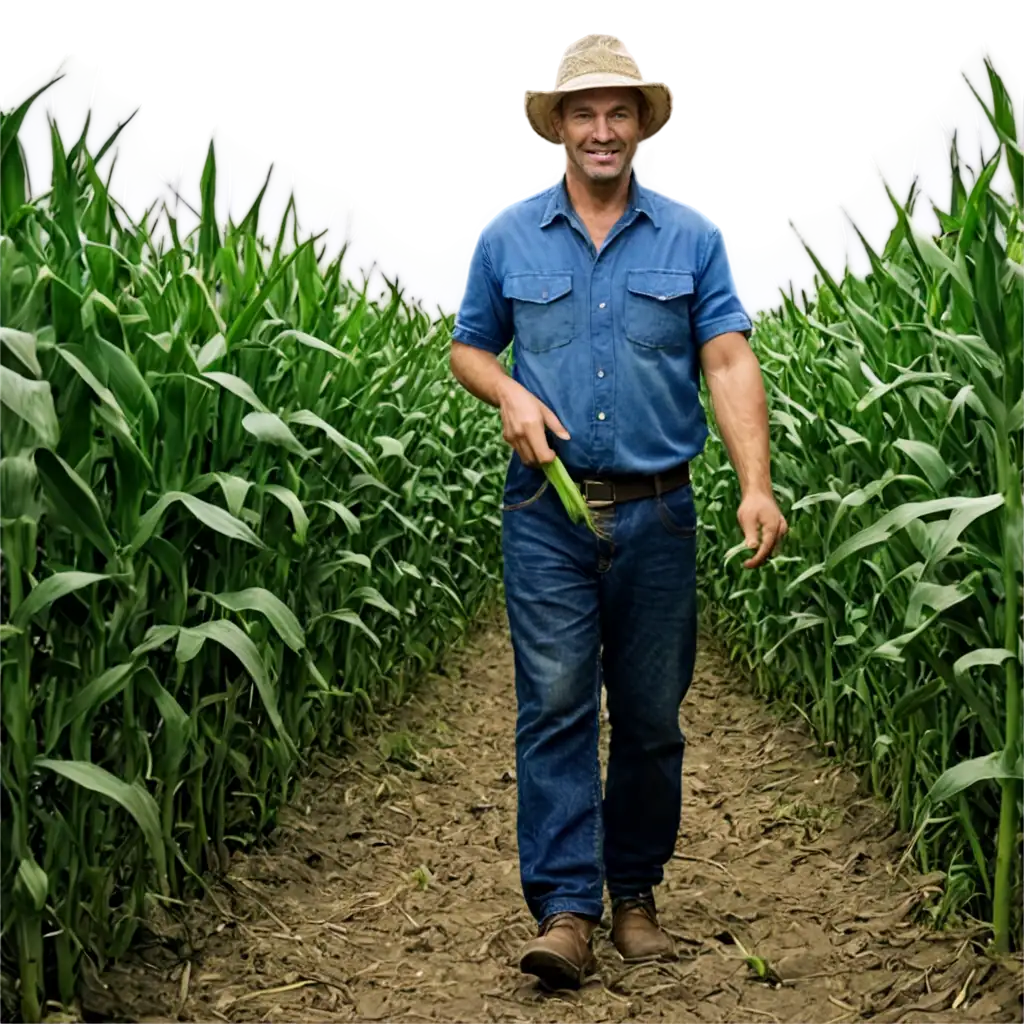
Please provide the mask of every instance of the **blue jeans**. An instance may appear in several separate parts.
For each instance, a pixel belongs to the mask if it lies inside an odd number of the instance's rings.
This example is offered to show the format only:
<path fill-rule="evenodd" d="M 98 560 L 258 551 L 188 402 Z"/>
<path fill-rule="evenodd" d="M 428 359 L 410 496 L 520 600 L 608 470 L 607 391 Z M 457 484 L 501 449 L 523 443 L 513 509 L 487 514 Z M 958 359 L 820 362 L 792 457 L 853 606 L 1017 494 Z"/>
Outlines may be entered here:
<path fill-rule="evenodd" d="M 663 879 L 663 868 L 673 854 L 680 821 L 684 742 L 678 711 L 692 679 L 696 647 L 696 514 L 690 486 L 597 512 L 606 539 L 597 539 L 583 524 L 573 525 L 542 471 L 528 468 L 513 454 L 506 479 L 503 506 L 504 585 L 514 656 L 518 711 L 516 733 L 520 875 L 527 906 L 538 921 L 564 910 L 600 919 L 606 883 L 611 900 L 648 893 Z M 608 773 L 603 795 L 598 743 L 602 680 L 606 689 L 611 728 Z"/>

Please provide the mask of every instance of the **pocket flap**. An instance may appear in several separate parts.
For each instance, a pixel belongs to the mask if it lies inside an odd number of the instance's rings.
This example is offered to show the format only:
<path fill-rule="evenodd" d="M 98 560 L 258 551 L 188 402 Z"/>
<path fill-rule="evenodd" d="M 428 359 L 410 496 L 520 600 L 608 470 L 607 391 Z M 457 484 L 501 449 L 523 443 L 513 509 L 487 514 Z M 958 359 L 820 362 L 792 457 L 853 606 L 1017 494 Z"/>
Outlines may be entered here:
<path fill-rule="evenodd" d="M 572 289 L 572 273 L 554 273 L 524 272 L 507 274 L 503 283 L 503 294 L 505 298 L 537 303 L 547 303 L 566 296 Z"/>
<path fill-rule="evenodd" d="M 628 272 L 627 287 L 631 293 L 662 301 L 678 298 L 693 293 L 693 274 L 688 271 L 658 270 L 632 270 Z"/>

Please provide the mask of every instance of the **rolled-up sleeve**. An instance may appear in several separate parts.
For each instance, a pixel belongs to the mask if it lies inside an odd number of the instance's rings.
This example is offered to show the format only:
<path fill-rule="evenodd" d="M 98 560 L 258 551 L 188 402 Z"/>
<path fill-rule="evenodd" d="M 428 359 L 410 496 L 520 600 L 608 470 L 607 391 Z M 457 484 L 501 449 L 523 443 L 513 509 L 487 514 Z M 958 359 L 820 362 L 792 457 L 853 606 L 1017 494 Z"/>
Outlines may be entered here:
<path fill-rule="evenodd" d="M 708 238 L 705 256 L 696 289 L 695 301 L 692 307 L 692 320 L 695 337 L 700 345 L 723 333 L 737 331 L 749 336 L 752 330 L 752 324 L 737 294 L 723 239 L 718 229 L 714 229 Z"/>
<path fill-rule="evenodd" d="M 509 303 L 503 296 L 501 283 L 494 271 L 485 235 L 481 235 L 472 256 L 464 296 L 457 315 L 452 335 L 454 340 L 498 355 L 510 344 L 513 334 L 512 317 Z"/>

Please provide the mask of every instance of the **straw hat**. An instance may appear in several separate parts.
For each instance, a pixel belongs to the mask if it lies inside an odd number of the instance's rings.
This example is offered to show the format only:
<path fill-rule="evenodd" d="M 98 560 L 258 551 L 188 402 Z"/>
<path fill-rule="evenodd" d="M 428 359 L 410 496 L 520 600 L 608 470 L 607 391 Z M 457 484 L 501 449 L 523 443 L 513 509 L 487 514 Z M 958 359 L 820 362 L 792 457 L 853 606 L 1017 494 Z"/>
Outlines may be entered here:
<path fill-rule="evenodd" d="M 571 45 L 565 52 L 558 68 L 555 89 L 549 92 L 527 91 L 525 99 L 526 115 L 533 129 L 546 140 L 557 144 L 561 142 L 551 123 L 551 115 L 564 94 L 589 89 L 615 87 L 630 87 L 639 89 L 644 95 L 650 109 L 650 121 L 644 137 L 649 138 L 662 128 L 671 115 L 672 97 L 667 85 L 644 81 L 634 60 L 620 40 L 611 35 L 588 35 Z"/>

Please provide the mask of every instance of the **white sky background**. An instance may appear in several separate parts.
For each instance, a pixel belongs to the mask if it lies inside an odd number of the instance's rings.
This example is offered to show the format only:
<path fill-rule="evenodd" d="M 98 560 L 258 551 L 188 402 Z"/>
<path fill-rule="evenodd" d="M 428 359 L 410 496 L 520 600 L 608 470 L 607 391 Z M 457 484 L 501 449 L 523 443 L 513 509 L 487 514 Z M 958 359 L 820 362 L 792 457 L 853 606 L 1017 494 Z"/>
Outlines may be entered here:
<path fill-rule="evenodd" d="M 990 155 L 997 141 L 994 131 L 961 75 L 956 73 L 948 79 L 941 95 L 915 123 L 884 145 L 876 145 L 864 158 L 864 175 L 860 184 L 837 201 L 812 210 L 794 211 L 789 218 L 831 273 L 841 274 L 848 249 L 853 270 L 861 274 L 868 270 L 868 260 L 839 206 L 843 205 L 876 251 L 883 246 L 897 219 L 882 182 L 882 175 L 898 199 L 906 198 L 914 173 L 919 174 L 922 193 L 912 219 L 913 224 L 930 233 L 937 233 L 938 224 L 926 197 L 932 197 L 941 211 L 948 208 L 950 179 L 947 134 L 957 128 L 959 152 L 964 163 L 979 168 L 979 131 L 984 152 Z M 735 283 L 744 300 L 754 310 L 776 305 L 779 291 L 791 279 L 797 292 L 811 287 L 813 268 L 793 230 L 783 230 L 774 240 L 747 252 L 734 254 Z M 1018 131 L 1022 125 L 1021 90 L 1024 77 L 1009 61 L 992 52 L 992 62 L 1015 99 Z M 966 59 L 961 68 L 986 102 L 990 103 L 989 85 L 979 50 Z M 1000 189 L 1009 183 L 1005 167 L 1000 167 L 992 183 Z"/>
<path fill-rule="evenodd" d="M 905 197 L 913 172 L 919 173 L 924 193 L 945 209 L 950 194 L 946 134 L 957 127 L 965 160 L 976 166 L 980 131 L 986 151 L 995 145 L 995 137 L 971 92 L 958 74 L 953 75 L 934 104 L 915 124 L 865 156 L 863 181 L 852 192 L 813 210 L 794 211 L 790 217 L 829 270 L 841 274 L 847 249 L 855 270 L 865 272 L 868 263 L 838 206 L 843 204 L 875 247 L 882 247 L 896 219 L 877 173 L 881 171 L 898 197 Z M 328 240 L 331 252 L 342 242 L 351 211 L 353 241 L 346 264 L 350 273 L 376 259 L 388 274 L 398 273 L 411 294 L 453 310 L 462 290 L 461 274 L 434 254 L 419 249 L 354 193 L 333 183 L 329 189 L 301 168 L 278 158 L 263 207 L 263 230 L 276 232 L 293 182 L 296 187 L 300 219 L 306 229 L 330 229 Z M 162 178 L 181 181 L 183 195 L 196 202 L 208 128 L 203 123 L 146 124 L 144 111 L 123 136 L 113 192 L 135 216 L 163 190 Z M 94 109 L 90 140 L 96 145 L 137 103 L 121 93 L 80 53 L 67 59 L 68 76 L 35 104 L 22 132 L 34 191 L 49 181 L 50 159 L 46 106 L 51 105 L 67 144 L 78 136 L 89 104 Z M 791 280 L 796 290 L 810 287 L 814 270 L 794 232 L 786 230 L 757 248 L 729 247 L 736 287 L 752 311 L 777 305 L 779 293 Z M 242 216 L 262 182 L 272 155 L 259 153 L 218 125 L 216 139 L 220 177 L 219 213 L 226 215 L 229 192 L 233 215 Z M 48 79 L 54 66 L 39 67 L 0 99 L 6 110 Z M 1023 122 L 1020 104 L 1024 75 L 996 52 L 992 58 L 1018 102 L 1018 126 Z M 978 52 L 962 66 L 987 100 L 989 87 Z M 931 233 L 937 224 L 924 196 L 913 221 Z M 509 202 L 501 199 L 481 213 L 481 223 Z M 187 213 L 182 210 L 183 228 L 189 227 Z"/>
<path fill-rule="evenodd" d="M 283 159 L 259 153 L 221 125 L 214 126 L 218 173 L 218 219 L 225 220 L 229 203 L 234 217 L 241 218 L 260 189 L 271 161 L 275 165 L 261 210 L 261 228 L 271 237 L 278 231 L 293 184 L 301 226 L 312 233 L 328 229 L 329 254 L 338 251 L 351 220 L 351 244 L 344 264 L 353 277 L 359 267 L 369 267 L 375 259 L 389 276 L 398 273 L 411 295 L 452 308 L 458 301 L 459 288 L 430 266 L 432 261 L 355 193 L 333 184 L 329 190 L 302 168 Z M 159 122 L 159 128 L 146 121 L 144 109 L 120 138 L 120 154 L 110 190 L 134 218 L 142 215 L 147 205 L 167 191 L 163 179 L 178 185 L 182 197 L 198 207 L 199 185 L 209 134 L 208 125 Z M 51 106 L 66 145 L 71 145 L 81 131 L 88 107 L 93 106 L 89 140 L 97 146 L 139 103 L 119 92 L 85 56 L 76 53 L 66 59 L 66 77 L 38 99 L 21 130 L 33 191 L 42 189 L 50 178 L 50 141 L 45 108 Z M 57 63 L 36 69 L 0 100 L 6 111 L 49 79 Z M 182 234 L 197 222 L 182 205 L 178 220 Z M 100 172 L 104 179 L 111 162 L 107 157 Z M 167 145 L 167 137 L 172 131 L 179 145 Z M 161 132 L 160 144 L 155 144 L 154 131 Z"/>

